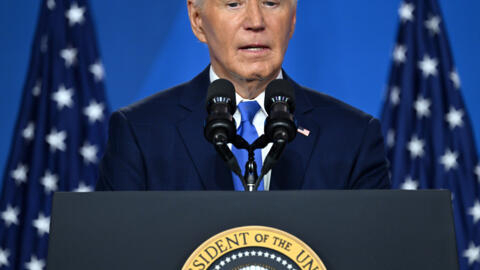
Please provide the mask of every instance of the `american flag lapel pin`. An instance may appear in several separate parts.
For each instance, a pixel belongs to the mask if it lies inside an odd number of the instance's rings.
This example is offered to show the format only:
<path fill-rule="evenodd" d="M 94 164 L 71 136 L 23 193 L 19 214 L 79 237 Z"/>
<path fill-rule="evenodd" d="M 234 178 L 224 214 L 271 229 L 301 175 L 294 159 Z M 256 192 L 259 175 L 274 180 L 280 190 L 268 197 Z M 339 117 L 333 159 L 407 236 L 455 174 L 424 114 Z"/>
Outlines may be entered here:
<path fill-rule="evenodd" d="M 297 130 L 297 132 L 303 135 L 308 137 L 310 135 L 310 131 L 309 130 L 304 128 L 300 126 L 299 126 Z"/>

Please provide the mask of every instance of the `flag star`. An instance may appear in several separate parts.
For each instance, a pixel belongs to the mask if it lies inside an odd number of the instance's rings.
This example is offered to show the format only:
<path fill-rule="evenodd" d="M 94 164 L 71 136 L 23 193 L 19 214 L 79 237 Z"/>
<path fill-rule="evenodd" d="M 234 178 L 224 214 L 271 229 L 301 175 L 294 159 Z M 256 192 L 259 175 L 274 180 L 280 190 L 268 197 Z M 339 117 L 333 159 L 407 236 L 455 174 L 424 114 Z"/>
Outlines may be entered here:
<path fill-rule="evenodd" d="M 424 149 L 425 143 L 423 140 L 418 139 L 418 138 L 415 134 L 408 143 L 407 148 L 410 153 L 411 158 L 422 157 L 424 153 Z"/>
<path fill-rule="evenodd" d="M 41 183 L 44 187 L 45 193 L 49 194 L 48 193 L 56 191 L 58 189 L 57 184 L 58 180 L 58 176 L 54 174 L 47 170 L 45 173 L 45 174 L 41 179 Z"/>
<path fill-rule="evenodd" d="M 287 269 L 292 269 L 292 265 L 290 264 L 288 264 Z"/>
<path fill-rule="evenodd" d="M 275 259 L 276 257 L 276 255 L 275 254 L 271 254 L 270 257 L 271 259 Z"/>
<path fill-rule="evenodd" d="M 18 216 L 20 212 L 18 208 L 17 207 L 13 207 L 10 205 L 8 205 L 6 210 L 3 212 L 2 212 L 1 216 L 5 223 L 8 228 L 11 224 L 19 225 Z"/>
<path fill-rule="evenodd" d="M 83 159 L 86 164 L 92 163 L 96 163 L 97 161 L 97 154 L 98 150 L 97 146 L 93 145 L 90 145 L 89 142 L 85 142 L 83 146 L 81 147 L 79 151 Z"/>
<path fill-rule="evenodd" d="M 100 61 L 96 61 L 94 64 L 90 65 L 89 70 L 94 76 L 96 82 L 101 81 L 103 80 L 105 73 L 103 65 Z"/>
<path fill-rule="evenodd" d="M 48 0 L 47 3 L 47 5 L 48 9 L 52 10 L 54 9 L 56 5 L 55 0 Z"/>
<path fill-rule="evenodd" d="M 419 186 L 419 185 L 418 181 L 414 180 L 409 176 L 405 179 L 405 182 L 401 184 L 401 189 L 406 190 L 417 190 Z"/>
<path fill-rule="evenodd" d="M 416 111 L 417 117 L 419 118 L 426 117 L 430 116 L 430 109 L 431 101 L 421 96 L 420 95 L 414 103 L 414 108 Z"/>
<path fill-rule="evenodd" d="M 226 263 L 230 263 L 231 261 L 231 259 L 227 257 L 226 260 L 225 258 Z"/>
<path fill-rule="evenodd" d="M 398 12 L 402 22 L 413 21 L 414 18 L 413 13 L 415 6 L 412 4 L 403 2 L 400 7 Z"/>
<path fill-rule="evenodd" d="M 463 122 L 462 118 L 464 114 L 463 110 L 459 109 L 459 110 L 454 109 L 456 108 L 451 107 L 445 118 L 449 125 L 452 130 L 456 127 L 458 126 L 459 127 L 463 126 Z"/>
<path fill-rule="evenodd" d="M 75 64 L 78 51 L 77 50 L 77 49 L 70 47 L 69 47 L 60 51 L 60 55 L 65 61 L 65 66 L 68 68 Z"/>
<path fill-rule="evenodd" d="M 16 169 L 11 172 L 11 176 L 15 181 L 17 185 L 19 185 L 27 181 L 28 166 L 24 165 L 20 163 L 21 164 L 18 164 Z"/>
<path fill-rule="evenodd" d="M 32 88 L 32 92 L 33 96 L 39 96 L 41 92 L 41 88 L 42 84 L 41 80 L 37 80 L 37 81 L 33 89 Z"/>
<path fill-rule="evenodd" d="M 73 102 L 72 97 L 74 93 L 74 92 L 73 88 L 68 88 L 67 90 L 64 85 L 60 85 L 58 91 L 53 93 L 52 95 L 52 99 L 57 103 L 57 107 L 60 111 L 65 106 L 70 108 L 73 106 Z"/>
<path fill-rule="evenodd" d="M 437 70 L 438 60 L 434 58 L 431 58 L 427 55 L 425 55 L 422 61 L 419 61 L 418 66 L 422 71 L 424 77 L 429 78 L 427 77 L 431 75 L 433 76 L 437 75 Z"/>
<path fill-rule="evenodd" d="M 104 108 L 105 110 L 105 105 L 104 107 L 103 103 L 98 103 L 94 100 L 92 100 L 88 106 L 84 108 L 83 112 L 88 118 L 90 123 L 94 123 L 94 122 L 102 120 L 104 116 L 103 113 Z"/>
<path fill-rule="evenodd" d="M 29 270 L 43 270 L 43 269 L 45 266 L 45 262 L 42 260 L 37 259 L 37 257 L 33 255 L 30 260 L 29 262 L 25 263 L 25 268 Z"/>
<path fill-rule="evenodd" d="M 473 207 L 472 207 L 468 209 L 468 214 L 473 216 L 474 222 L 474 224 L 478 222 L 480 219 L 480 203 L 477 199 L 474 203 Z"/>
<path fill-rule="evenodd" d="M 27 141 L 31 141 L 33 138 L 34 137 L 35 125 L 33 122 L 29 122 L 26 128 L 22 130 L 22 135 Z"/>
<path fill-rule="evenodd" d="M 478 164 L 475 168 L 474 172 L 476 175 L 479 182 L 480 180 L 480 164 Z"/>
<path fill-rule="evenodd" d="M 425 22 L 425 27 L 434 35 L 439 33 L 440 31 L 440 24 L 441 20 L 439 16 L 432 16 L 431 18 L 426 21 Z"/>
<path fill-rule="evenodd" d="M 466 249 L 463 253 L 463 257 L 466 257 L 468 260 L 468 264 L 470 265 L 474 263 L 475 262 L 479 262 L 480 260 L 480 246 L 475 246 L 473 242 L 470 242 L 468 249 Z"/>
<path fill-rule="evenodd" d="M 33 226 L 37 229 L 38 233 L 38 234 L 41 238 L 44 234 L 48 234 L 49 233 L 50 221 L 50 217 L 47 217 L 42 214 L 44 213 L 39 213 L 39 215 L 37 219 L 33 221 Z"/>
<path fill-rule="evenodd" d="M 407 49 L 405 46 L 401 45 L 396 45 L 393 54 L 393 58 L 395 63 L 400 64 L 405 62 L 406 60 L 406 55 Z"/>
<path fill-rule="evenodd" d="M 85 9 L 86 11 L 85 7 L 79 7 L 77 3 L 75 2 L 73 2 L 73 3 L 70 7 L 65 13 L 65 15 L 69 21 L 69 26 L 73 26 L 78 23 L 78 24 L 82 24 L 83 23 L 85 18 L 84 17 Z"/>
<path fill-rule="evenodd" d="M 54 152 L 57 150 L 64 151 L 66 150 L 66 146 L 65 141 L 67 137 L 66 131 L 62 131 L 58 132 L 55 128 L 53 128 L 50 133 L 49 135 L 48 133 L 46 140 L 49 145 L 50 145 L 50 150 Z"/>
<path fill-rule="evenodd" d="M 10 253 L 7 248 L 6 250 L 5 248 L 5 250 L 0 248 L 0 267 L 5 266 L 9 266 L 9 263 L 8 258 L 10 254 Z"/>
<path fill-rule="evenodd" d="M 391 88 L 390 97 L 390 101 L 393 106 L 395 106 L 399 104 L 400 100 L 400 88 L 396 86 L 394 86 Z"/>
<path fill-rule="evenodd" d="M 455 70 L 454 70 L 450 73 L 449 77 L 452 81 L 454 85 L 454 86 L 456 89 L 460 89 L 461 85 L 461 81 L 457 71 Z"/>
<path fill-rule="evenodd" d="M 82 182 L 81 181 L 79 185 L 75 190 L 74 188 L 73 192 L 93 192 L 93 188 L 90 186 L 89 186 Z"/>
<path fill-rule="evenodd" d="M 453 168 L 456 168 L 458 165 L 457 161 L 458 157 L 458 153 L 454 152 L 453 152 L 449 149 L 447 149 L 444 155 L 440 157 L 440 162 L 444 167 L 446 171 L 448 171 Z"/>
<path fill-rule="evenodd" d="M 389 129 L 387 133 L 386 142 L 388 147 L 391 148 L 395 145 L 395 135 L 396 135 L 394 130 L 390 129 L 390 131 Z"/>

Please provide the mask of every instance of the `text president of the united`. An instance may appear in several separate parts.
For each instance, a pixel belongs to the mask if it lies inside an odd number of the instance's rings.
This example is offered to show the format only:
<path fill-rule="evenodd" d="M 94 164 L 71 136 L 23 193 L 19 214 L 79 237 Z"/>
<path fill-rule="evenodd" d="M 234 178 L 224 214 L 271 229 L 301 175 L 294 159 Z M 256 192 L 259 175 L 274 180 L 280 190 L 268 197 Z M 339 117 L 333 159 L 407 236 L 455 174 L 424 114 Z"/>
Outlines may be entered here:
<path fill-rule="evenodd" d="M 100 166 L 97 190 L 234 190 L 232 174 L 211 145 L 203 136 L 203 127 L 206 116 L 205 102 L 208 85 L 216 79 L 223 78 L 233 82 L 237 95 L 237 103 L 255 99 L 260 106 L 251 123 L 260 136 L 263 132 L 263 123 L 267 115 L 263 107 L 264 89 L 274 79 L 281 78 L 289 81 L 294 85 L 296 100 L 295 117 L 299 126 L 310 132 L 306 134 L 298 134 L 294 140 L 288 144 L 281 158 L 263 183 L 265 190 L 294 189 L 326 189 L 389 188 L 388 163 L 385 158 L 383 141 L 378 120 L 344 103 L 326 95 L 298 85 L 282 69 L 282 63 L 296 24 L 296 0 L 187 0 L 188 11 L 193 32 L 197 38 L 208 46 L 211 63 L 204 71 L 187 83 L 168 89 L 115 112 L 110 119 L 108 145 Z M 238 124 L 242 119 L 238 109 L 234 116 Z M 263 149 L 262 154 L 264 159 L 267 149 Z"/>

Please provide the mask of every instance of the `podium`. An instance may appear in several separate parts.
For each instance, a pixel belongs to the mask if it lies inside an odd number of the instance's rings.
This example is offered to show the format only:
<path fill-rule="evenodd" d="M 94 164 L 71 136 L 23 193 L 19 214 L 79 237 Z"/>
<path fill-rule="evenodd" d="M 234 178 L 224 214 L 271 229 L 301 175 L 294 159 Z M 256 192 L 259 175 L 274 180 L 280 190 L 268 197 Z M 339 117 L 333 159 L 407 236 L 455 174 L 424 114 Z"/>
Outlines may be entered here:
<path fill-rule="evenodd" d="M 56 193 L 54 197 L 47 269 L 51 270 L 102 269 L 181 269 L 195 250 L 208 239 L 224 231 L 244 226 L 265 226 L 286 232 L 301 240 L 315 252 L 328 270 L 405 270 L 457 270 L 458 266 L 450 193 L 446 191 L 357 190 L 353 191 L 277 191 L 248 193 L 229 191 L 192 191 Z M 296 269 L 316 269 L 309 265 L 298 263 Z M 220 269 L 213 266 L 205 267 L 198 263 L 196 269 Z"/>

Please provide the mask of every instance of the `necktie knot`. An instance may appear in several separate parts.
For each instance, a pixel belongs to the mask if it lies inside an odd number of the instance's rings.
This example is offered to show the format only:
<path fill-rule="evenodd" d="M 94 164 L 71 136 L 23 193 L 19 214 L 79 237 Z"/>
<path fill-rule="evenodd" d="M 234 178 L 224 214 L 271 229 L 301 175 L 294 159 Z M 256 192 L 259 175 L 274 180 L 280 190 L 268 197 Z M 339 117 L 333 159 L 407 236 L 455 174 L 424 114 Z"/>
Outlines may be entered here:
<path fill-rule="evenodd" d="M 241 115 L 241 120 L 242 122 L 247 121 L 252 124 L 253 119 L 260 108 L 260 106 L 257 101 L 245 101 L 238 104 L 238 109 Z"/>

